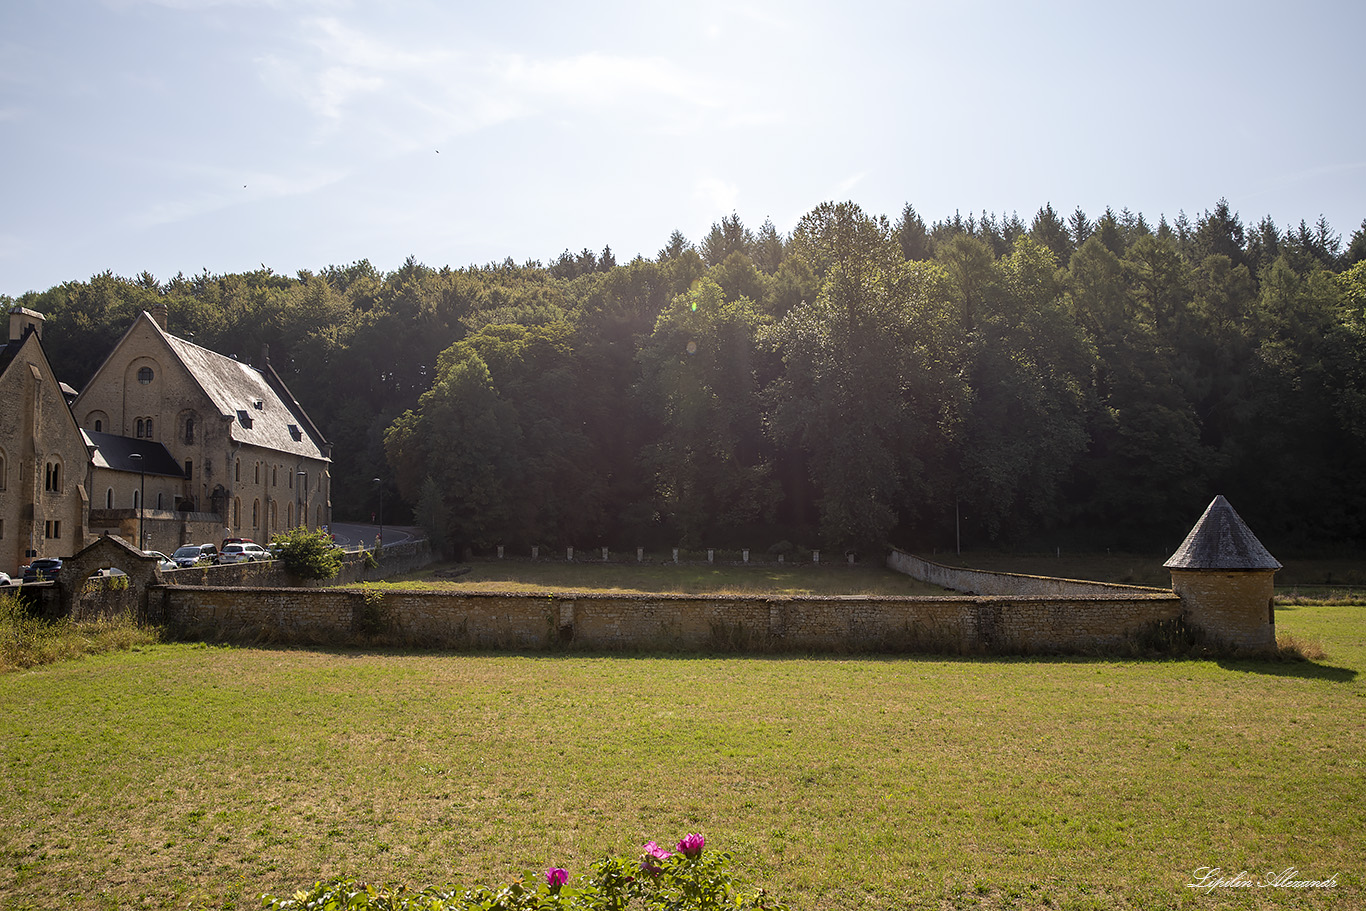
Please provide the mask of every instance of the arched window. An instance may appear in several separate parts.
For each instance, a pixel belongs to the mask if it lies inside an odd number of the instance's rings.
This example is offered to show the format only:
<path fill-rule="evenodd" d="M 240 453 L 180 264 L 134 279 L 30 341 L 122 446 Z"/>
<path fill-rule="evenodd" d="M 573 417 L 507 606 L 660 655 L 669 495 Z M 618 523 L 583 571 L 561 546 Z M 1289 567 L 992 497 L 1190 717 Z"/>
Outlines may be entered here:
<path fill-rule="evenodd" d="M 137 380 L 140 384 L 145 385 L 150 384 L 154 378 L 154 374 L 151 367 L 144 366 L 137 371 Z"/>
<path fill-rule="evenodd" d="M 113 509 L 114 494 L 112 488 L 108 488 L 106 494 L 106 509 Z"/>
<path fill-rule="evenodd" d="M 48 492 L 60 493 L 62 489 L 61 478 L 61 464 L 53 461 L 45 464 L 45 479 L 44 490 Z"/>
<path fill-rule="evenodd" d="M 94 432 L 102 432 L 102 420 L 96 419 L 94 422 Z"/>
<path fill-rule="evenodd" d="M 287 505 L 287 528 L 294 528 L 294 518 L 293 503 L 289 502 Z"/>
<path fill-rule="evenodd" d="M 145 421 L 145 435 L 148 439 L 153 437 L 153 422 L 151 418 L 147 418 Z"/>
<path fill-rule="evenodd" d="M 184 470 L 186 479 L 193 479 L 193 460 L 185 460 Z"/>
<path fill-rule="evenodd" d="M 193 444 L 194 442 L 195 422 L 193 417 L 187 417 L 185 423 L 185 427 L 184 442 L 187 444 Z"/>
<path fill-rule="evenodd" d="M 278 486 L 278 468 L 274 466 L 271 469 L 271 486 Z"/>
<path fill-rule="evenodd" d="M 259 516 L 260 503 L 259 499 L 253 501 L 252 516 L 252 526 L 254 529 L 260 527 Z"/>
<path fill-rule="evenodd" d="M 135 489 L 132 496 L 133 502 L 133 508 L 136 510 L 141 508 L 141 502 L 140 491 Z"/>
<path fill-rule="evenodd" d="M 254 470 L 254 484 L 260 484 L 260 465 L 259 461 L 255 463 Z"/>
<path fill-rule="evenodd" d="M 144 421 L 139 417 L 136 421 L 136 438 L 144 438 Z"/>
<path fill-rule="evenodd" d="M 241 511 L 240 498 L 234 498 L 233 503 L 233 524 L 234 528 L 240 528 L 241 524 Z"/>
<path fill-rule="evenodd" d="M 234 480 L 240 482 L 241 475 L 240 468 L 240 459 L 234 461 Z"/>
<path fill-rule="evenodd" d="M 270 504 L 270 517 L 269 530 L 272 532 L 278 528 L 278 518 L 277 501 L 271 499 Z"/>

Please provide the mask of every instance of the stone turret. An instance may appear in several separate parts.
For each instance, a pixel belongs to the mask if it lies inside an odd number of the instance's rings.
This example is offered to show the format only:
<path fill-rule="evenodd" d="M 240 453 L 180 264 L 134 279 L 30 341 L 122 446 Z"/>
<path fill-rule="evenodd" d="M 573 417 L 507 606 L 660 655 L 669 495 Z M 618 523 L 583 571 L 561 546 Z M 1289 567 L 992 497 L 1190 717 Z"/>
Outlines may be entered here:
<path fill-rule="evenodd" d="M 1264 547 L 1223 496 L 1216 496 L 1177 551 L 1163 565 L 1171 571 L 1173 591 L 1181 598 L 1184 620 L 1213 640 L 1242 649 L 1269 649 L 1275 647 L 1274 592 L 1274 573 L 1283 567 Z"/>

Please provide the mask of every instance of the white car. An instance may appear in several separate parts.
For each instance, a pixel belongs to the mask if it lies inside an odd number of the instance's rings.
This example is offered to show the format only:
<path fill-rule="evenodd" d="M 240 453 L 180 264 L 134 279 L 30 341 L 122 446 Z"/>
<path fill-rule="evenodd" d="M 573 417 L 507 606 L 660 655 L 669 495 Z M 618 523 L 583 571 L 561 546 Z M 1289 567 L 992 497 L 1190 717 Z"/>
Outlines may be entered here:
<path fill-rule="evenodd" d="M 266 561 L 271 559 L 270 553 L 256 543 L 234 543 L 225 545 L 218 558 L 218 564 L 226 564 L 248 562 Z"/>
<path fill-rule="evenodd" d="M 159 551 L 150 550 L 142 552 L 147 556 L 157 557 L 159 568 L 163 570 L 172 570 L 179 567 L 170 557 Z"/>
<path fill-rule="evenodd" d="M 0 572 L 0 587 L 9 586 L 15 584 L 9 575 L 3 572 Z"/>

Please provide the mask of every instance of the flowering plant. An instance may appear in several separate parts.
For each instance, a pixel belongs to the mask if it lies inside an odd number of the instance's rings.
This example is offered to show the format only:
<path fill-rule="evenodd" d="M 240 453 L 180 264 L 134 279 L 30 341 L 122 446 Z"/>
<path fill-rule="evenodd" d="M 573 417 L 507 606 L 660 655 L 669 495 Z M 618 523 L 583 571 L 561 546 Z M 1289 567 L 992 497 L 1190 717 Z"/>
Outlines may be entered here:
<path fill-rule="evenodd" d="M 391 911 L 625 911 L 629 908 L 656 911 L 788 911 L 785 905 L 769 897 L 763 889 L 743 893 L 734 886 L 729 870 L 731 855 L 725 852 L 704 852 L 705 840 L 701 834 L 689 834 L 677 843 L 678 853 L 668 852 L 653 841 L 644 844 L 639 860 L 606 858 L 598 862 L 578 887 L 568 887 L 569 872 L 556 866 L 546 870 L 544 887 L 531 887 L 518 880 L 494 892 L 486 888 L 466 890 L 428 888 L 415 892 L 403 887 L 388 889 L 345 879 L 315 884 L 312 890 L 296 892 L 291 898 L 262 897 L 265 911 L 303 911 L 322 908 L 338 911 L 371 911 L 381 908 Z M 649 872 L 650 876 L 637 876 L 640 869 Z"/>

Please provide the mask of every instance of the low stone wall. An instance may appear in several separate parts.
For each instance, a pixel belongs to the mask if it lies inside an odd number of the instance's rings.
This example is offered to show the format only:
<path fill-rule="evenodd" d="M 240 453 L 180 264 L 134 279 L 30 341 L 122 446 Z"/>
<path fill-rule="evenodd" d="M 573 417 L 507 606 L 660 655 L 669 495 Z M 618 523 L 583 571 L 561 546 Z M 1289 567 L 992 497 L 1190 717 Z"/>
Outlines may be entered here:
<path fill-rule="evenodd" d="M 1170 593 L 1134 591 L 1125 597 L 1034 598 L 866 596 L 801 597 L 414 592 L 344 589 L 251 589 L 174 586 L 153 593 L 162 622 L 184 635 L 327 644 L 378 637 L 389 642 L 429 647 L 539 649 L 558 647 L 613 650 L 857 651 L 1020 652 L 1084 652 L 1118 646 L 1154 625 L 1180 616 L 1180 600 Z"/>
<path fill-rule="evenodd" d="M 1166 589 L 988 571 L 946 566 L 894 549 L 887 558 L 887 567 L 916 579 L 954 591 L 981 595 L 1048 597 L 1125 597 L 1135 592 L 1169 592 Z"/>

